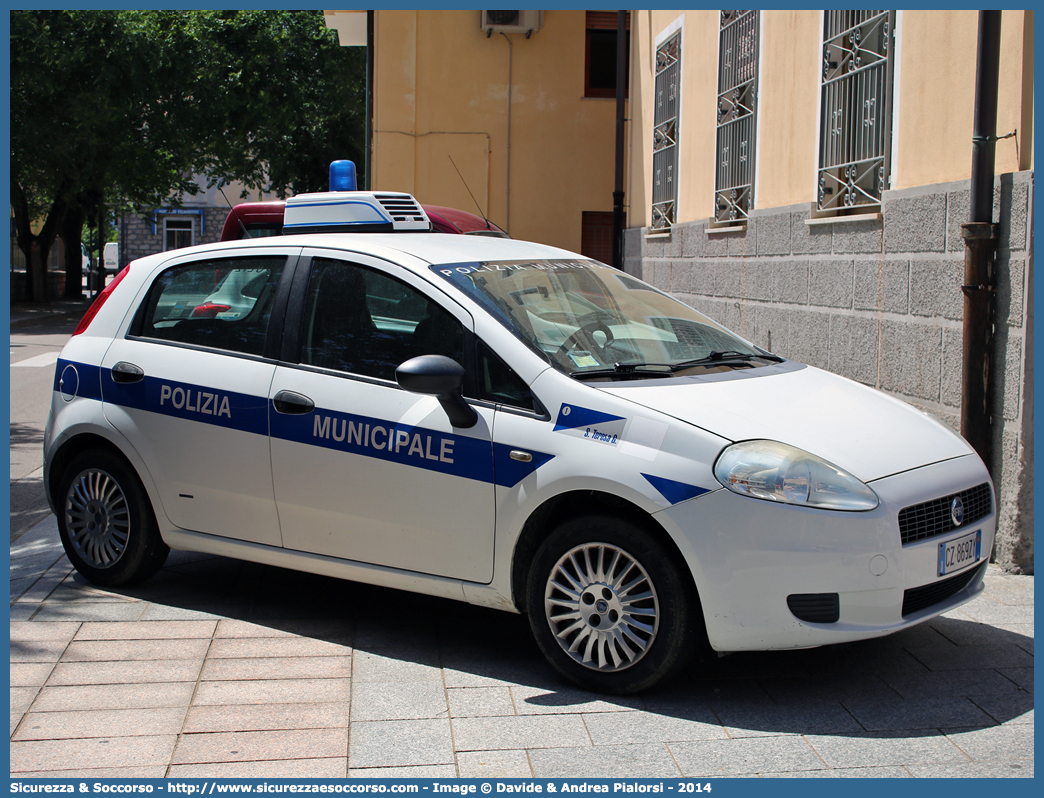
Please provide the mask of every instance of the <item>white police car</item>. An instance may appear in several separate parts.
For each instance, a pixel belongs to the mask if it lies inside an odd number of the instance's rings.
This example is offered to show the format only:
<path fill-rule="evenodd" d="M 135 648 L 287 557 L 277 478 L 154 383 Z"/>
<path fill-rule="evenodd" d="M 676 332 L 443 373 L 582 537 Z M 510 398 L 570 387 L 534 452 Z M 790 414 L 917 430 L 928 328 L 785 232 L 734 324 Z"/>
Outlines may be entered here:
<path fill-rule="evenodd" d="M 706 641 L 717 651 L 787 649 L 871 638 L 916 624 L 977 596 L 995 533 L 995 503 L 988 473 L 967 443 L 936 420 L 882 393 L 758 348 L 661 292 L 625 274 L 567 251 L 523 241 L 433 234 L 419 205 L 409 195 L 337 191 L 293 198 L 286 205 L 286 235 L 170 251 L 134 261 L 90 309 L 59 359 L 45 443 L 47 492 L 70 560 L 91 581 L 114 586 L 144 579 L 160 568 L 170 548 L 202 551 L 527 613 L 539 646 L 562 675 L 594 689 L 618 693 L 645 689 L 678 669 Z M 223 285 L 235 286 L 236 312 L 214 311 Z"/>

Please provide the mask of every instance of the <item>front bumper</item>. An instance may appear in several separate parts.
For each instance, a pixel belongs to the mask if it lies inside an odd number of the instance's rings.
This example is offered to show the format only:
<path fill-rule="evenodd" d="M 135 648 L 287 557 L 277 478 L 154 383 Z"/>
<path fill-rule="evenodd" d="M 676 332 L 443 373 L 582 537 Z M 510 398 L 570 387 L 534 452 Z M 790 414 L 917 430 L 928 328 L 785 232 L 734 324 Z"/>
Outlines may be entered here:
<path fill-rule="evenodd" d="M 970 600 L 982 590 L 982 576 L 993 545 L 996 523 L 995 498 L 988 514 L 953 531 L 906 545 L 900 543 L 899 510 L 989 482 L 989 475 L 977 456 L 968 455 L 870 482 L 881 501 L 877 509 L 867 512 L 823 511 L 744 497 L 723 489 L 661 511 L 656 515 L 677 541 L 694 576 L 703 606 L 710 645 L 717 651 L 764 650 L 810 647 L 882 636 L 926 620 Z M 959 538 L 981 530 L 981 553 L 978 562 L 944 576 L 938 574 L 939 544 Z M 804 617 L 825 618 L 827 622 L 800 620 L 795 613 Z"/>

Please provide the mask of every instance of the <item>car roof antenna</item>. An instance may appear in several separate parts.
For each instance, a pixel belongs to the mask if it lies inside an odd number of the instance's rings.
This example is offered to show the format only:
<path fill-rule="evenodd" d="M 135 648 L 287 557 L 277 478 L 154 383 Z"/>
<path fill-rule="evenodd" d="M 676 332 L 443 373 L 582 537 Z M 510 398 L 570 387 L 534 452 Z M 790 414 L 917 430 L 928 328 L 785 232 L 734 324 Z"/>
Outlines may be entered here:
<path fill-rule="evenodd" d="M 243 234 L 243 238 L 251 238 L 245 224 L 241 218 L 236 212 L 235 208 L 224 193 L 223 188 L 220 184 L 216 186 L 230 208 L 231 212 L 239 223 Z"/>
<path fill-rule="evenodd" d="M 455 163 L 451 155 L 448 156 L 457 173 L 476 206 L 479 211 L 479 214 L 485 222 L 488 229 L 492 229 L 490 222 L 486 215 L 475 198 L 469 187 Z"/>

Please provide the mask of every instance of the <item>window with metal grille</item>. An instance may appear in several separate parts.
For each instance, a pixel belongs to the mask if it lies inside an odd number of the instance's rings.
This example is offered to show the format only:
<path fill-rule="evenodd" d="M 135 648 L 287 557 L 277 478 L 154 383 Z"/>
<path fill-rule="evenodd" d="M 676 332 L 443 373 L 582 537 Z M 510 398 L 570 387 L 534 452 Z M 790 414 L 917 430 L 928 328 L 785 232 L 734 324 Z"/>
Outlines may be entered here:
<path fill-rule="evenodd" d="M 759 13 L 753 10 L 722 10 L 720 18 L 718 70 L 715 205 L 715 224 L 729 224 L 746 223 L 752 205 L 758 59 Z"/>
<path fill-rule="evenodd" d="M 841 214 L 873 212 L 881 201 L 882 191 L 888 188 L 891 139 L 891 100 L 892 96 L 895 11 L 873 10 L 824 11 L 824 22 L 817 211 Z"/>
<path fill-rule="evenodd" d="M 651 227 L 653 231 L 669 231 L 677 220 L 677 183 L 679 108 L 681 69 L 681 31 L 679 30 L 658 46 L 656 51 L 654 87 L 655 94 L 652 177 L 652 222 Z"/>

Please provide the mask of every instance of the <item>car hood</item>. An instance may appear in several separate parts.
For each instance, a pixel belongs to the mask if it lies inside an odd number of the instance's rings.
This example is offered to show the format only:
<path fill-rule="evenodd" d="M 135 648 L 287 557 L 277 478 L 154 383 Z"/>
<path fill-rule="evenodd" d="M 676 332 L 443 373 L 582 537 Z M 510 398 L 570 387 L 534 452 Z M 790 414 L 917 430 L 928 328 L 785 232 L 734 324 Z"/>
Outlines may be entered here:
<path fill-rule="evenodd" d="M 687 422 L 733 441 L 768 439 L 790 444 L 831 462 L 865 482 L 933 463 L 969 454 L 973 451 L 966 441 L 935 418 L 877 390 L 815 368 L 790 362 L 777 366 L 712 375 L 703 378 L 600 384 L 603 390 Z"/>

